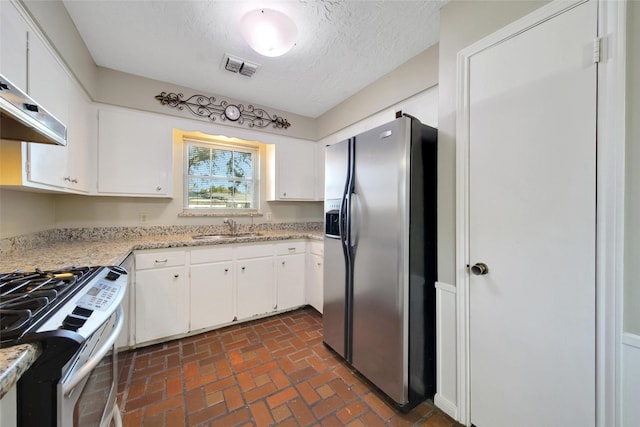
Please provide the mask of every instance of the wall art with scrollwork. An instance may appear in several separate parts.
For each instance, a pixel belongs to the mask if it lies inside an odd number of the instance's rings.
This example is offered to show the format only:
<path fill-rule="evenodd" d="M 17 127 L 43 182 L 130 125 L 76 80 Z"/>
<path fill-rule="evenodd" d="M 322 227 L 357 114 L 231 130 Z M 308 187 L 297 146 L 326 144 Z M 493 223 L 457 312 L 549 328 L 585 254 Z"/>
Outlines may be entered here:
<path fill-rule="evenodd" d="M 270 125 L 274 128 L 286 129 L 291 125 L 288 120 L 275 114 L 271 115 L 263 109 L 256 108 L 252 105 L 232 104 L 224 100 L 217 101 L 215 97 L 209 97 L 202 95 L 194 95 L 186 99 L 182 93 L 170 93 L 162 92 L 154 97 L 162 104 L 182 110 L 187 109 L 193 114 L 200 117 L 205 117 L 212 121 L 218 120 L 236 122 L 239 124 L 245 124 L 249 127 L 253 127 L 264 128 Z"/>

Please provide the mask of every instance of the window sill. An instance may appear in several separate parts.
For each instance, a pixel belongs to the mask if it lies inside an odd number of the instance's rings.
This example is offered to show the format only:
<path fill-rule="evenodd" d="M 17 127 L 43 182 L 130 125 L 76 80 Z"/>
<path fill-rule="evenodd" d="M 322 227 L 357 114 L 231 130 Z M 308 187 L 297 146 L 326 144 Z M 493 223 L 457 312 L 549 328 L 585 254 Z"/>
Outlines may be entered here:
<path fill-rule="evenodd" d="M 264 213 L 257 211 L 240 212 L 238 211 L 207 211 L 189 210 L 185 210 L 178 214 L 178 217 L 262 217 Z"/>

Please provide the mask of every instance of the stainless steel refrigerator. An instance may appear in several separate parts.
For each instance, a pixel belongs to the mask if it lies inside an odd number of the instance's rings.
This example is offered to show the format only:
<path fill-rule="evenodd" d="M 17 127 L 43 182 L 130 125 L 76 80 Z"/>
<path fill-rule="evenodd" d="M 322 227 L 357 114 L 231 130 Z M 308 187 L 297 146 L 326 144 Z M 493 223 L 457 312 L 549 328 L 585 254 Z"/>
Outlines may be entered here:
<path fill-rule="evenodd" d="M 389 123 L 333 145 L 327 146 L 325 178 L 324 297 L 323 315 L 324 343 L 336 352 L 389 398 L 401 409 L 408 410 L 435 393 L 435 291 L 436 269 L 436 183 L 437 131 L 408 116 L 403 116 Z"/>

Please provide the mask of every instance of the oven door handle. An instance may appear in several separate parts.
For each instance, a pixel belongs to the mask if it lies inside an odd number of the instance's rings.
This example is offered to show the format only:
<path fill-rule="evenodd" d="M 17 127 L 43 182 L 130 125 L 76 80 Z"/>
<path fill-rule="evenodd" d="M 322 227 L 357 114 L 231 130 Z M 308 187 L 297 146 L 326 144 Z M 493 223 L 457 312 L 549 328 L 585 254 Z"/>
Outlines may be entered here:
<path fill-rule="evenodd" d="M 110 335 L 100 348 L 68 381 L 62 383 L 62 393 L 67 397 L 73 390 L 84 378 L 88 376 L 113 346 L 123 327 L 123 312 L 121 306 L 118 306 L 115 312 L 116 316 L 116 322 Z"/>

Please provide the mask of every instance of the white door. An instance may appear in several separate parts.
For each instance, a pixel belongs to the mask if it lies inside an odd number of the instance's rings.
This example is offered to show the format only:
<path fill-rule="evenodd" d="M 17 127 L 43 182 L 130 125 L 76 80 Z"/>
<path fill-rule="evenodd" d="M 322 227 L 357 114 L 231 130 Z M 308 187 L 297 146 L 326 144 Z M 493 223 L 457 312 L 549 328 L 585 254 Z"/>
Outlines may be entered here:
<path fill-rule="evenodd" d="M 469 188 L 469 260 L 471 265 L 484 262 L 488 267 L 488 274 L 469 276 L 470 421 L 477 427 L 526 426 L 591 426 L 595 424 L 595 304 L 596 162 L 596 67 L 592 53 L 597 30 L 597 3 L 593 0 L 579 5 L 474 54 L 469 61 Z"/>

